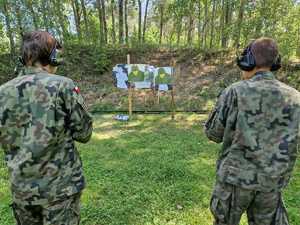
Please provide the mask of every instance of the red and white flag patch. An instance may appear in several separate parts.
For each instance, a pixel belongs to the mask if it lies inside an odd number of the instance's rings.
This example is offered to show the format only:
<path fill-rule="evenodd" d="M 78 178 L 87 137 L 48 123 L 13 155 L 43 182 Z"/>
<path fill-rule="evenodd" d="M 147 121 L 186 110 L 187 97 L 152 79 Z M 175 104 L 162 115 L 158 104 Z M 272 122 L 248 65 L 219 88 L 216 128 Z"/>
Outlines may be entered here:
<path fill-rule="evenodd" d="M 80 90 L 78 86 L 77 86 L 72 90 L 78 94 L 80 93 Z"/>

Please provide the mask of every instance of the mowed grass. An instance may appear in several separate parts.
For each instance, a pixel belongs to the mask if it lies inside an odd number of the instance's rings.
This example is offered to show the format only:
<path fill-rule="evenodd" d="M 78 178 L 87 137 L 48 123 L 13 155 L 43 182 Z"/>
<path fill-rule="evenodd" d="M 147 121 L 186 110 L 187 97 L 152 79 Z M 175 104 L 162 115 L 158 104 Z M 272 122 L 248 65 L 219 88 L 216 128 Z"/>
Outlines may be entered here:
<path fill-rule="evenodd" d="M 101 115 L 95 116 L 94 132 L 92 140 L 87 144 L 78 144 L 78 148 L 82 157 L 87 184 L 86 188 L 82 197 L 82 225 L 88 225 L 210 225 L 213 221 L 209 208 L 210 197 L 215 178 L 215 162 L 221 146 L 208 141 L 202 130 L 202 123 L 206 119 L 206 115 L 188 114 L 178 114 L 175 121 L 171 121 L 170 115 L 139 115 L 129 122 L 120 122 L 113 120 L 113 115 Z M 290 219 L 291 225 L 300 225 L 300 164 L 298 160 L 291 183 L 284 193 Z M 9 184 L 6 167 L 3 160 L 0 160 L 0 225 L 10 225 L 14 223 L 11 211 L 8 205 L 11 201 L 9 191 Z M 247 225 L 246 220 L 244 216 L 241 225 Z"/>

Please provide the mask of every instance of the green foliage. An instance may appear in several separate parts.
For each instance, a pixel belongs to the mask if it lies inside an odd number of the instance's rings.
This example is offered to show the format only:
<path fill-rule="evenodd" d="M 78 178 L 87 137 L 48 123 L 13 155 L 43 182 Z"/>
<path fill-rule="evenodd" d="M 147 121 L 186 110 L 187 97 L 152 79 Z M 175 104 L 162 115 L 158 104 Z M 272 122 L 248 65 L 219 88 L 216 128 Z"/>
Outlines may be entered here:
<path fill-rule="evenodd" d="M 87 45 L 72 43 L 67 43 L 64 47 L 64 51 L 63 55 L 65 63 L 58 72 L 63 75 L 67 75 L 72 77 L 76 79 L 79 79 L 84 76 L 91 76 L 100 75 L 109 70 L 111 66 L 112 62 L 111 62 L 108 49 L 92 45 Z"/>
<path fill-rule="evenodd" d="M 35 1 L 29 0 L 22 1 L 2 0 L 0 4 L 0 50 L 9 51 L 8 42 L 17 42 L 9 44 L 17 44 L 21 38 L 23 32 L 37 29 L 47 30 L 68 44 L 80 43 L 86 45 L 99 45 L 101 40 L 101 47 L 108 45 L 134 47 L 149 43 L 175 46 L 196 46 L 205 49 L 226 49 L 235 48 L 239 42 L 242 47 L 251 39 L 263 36 L 274 37 L 278 42 L 285 60 L 300 54 L 300 36 L 299 27 L 300 5 L 298 1 L 288 0 L 266 0 L 262 1 L 226 0 L 219 1 L 215 0 L 154 0 L 150 2 L 146 17 L 145 32 L 145 40 L 139 40 L 138 30 L 145 30 L 139 27 L 138 18 L 139 12 L 138 1 L 123 1 L 123 5 L 127 3 L 127 22 L 119 17 L 118 7 L 119 1 L 106 1 L 103 8 L 97 7 L 96 1 L 78 0 L 61 0 L 45 1 L 39 0 Z M 123 34 L 121 43 L 115 43 L 119 38 L 118 28 L 120 22 L 124 23 L 122 27 L 128 27 L 128 37 Z M 108 37 L 108 41 L 103 41 L 103 35 Z M 144 20 L 145 12 L 141 12 Z M 99 66 L 105 66 L 101 62 Z M 146 0 L 142 1 L 144 6 Z M 125 43 L 126 38 L 130 40 Z M 144 21 L 140 22 L 142 26 Z"/>

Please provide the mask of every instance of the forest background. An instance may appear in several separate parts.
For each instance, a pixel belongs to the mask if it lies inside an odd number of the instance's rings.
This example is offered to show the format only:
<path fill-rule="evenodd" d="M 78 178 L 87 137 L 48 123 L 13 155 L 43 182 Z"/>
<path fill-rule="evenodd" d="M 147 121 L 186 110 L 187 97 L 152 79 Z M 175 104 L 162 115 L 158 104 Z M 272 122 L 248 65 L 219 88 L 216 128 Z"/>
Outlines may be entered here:
<path fill-rule="evenodd" d="M 112 67 L 118 63 L 126 63 L 126 55 L 131 54 L 133 63 L 148 63 L 157 66 L 169 66 L 175 60 L 178 73 L 175 78 L 177 109 L 184 111 L 195 111 L 200 108 L 205 109 L 211 107 L 212 101 L 222 88 L 239 79 L 239 71 L 235 68 L 234 58 L 250 40 L 263 36 L 275 38 L 278 42 L 284 63 L 284 69 L 277 75 L 279 79 L 290 84 L 296 88 L 300 88 L 297 59 L 300 55 L 300 5 L 298 0 L 120 0 L 0 0 L 0 82 L 2 83 L 15 76 L 14 70 L 18 61 L 20 41 L 25 32 L 35 30 L 46 30 L 55 36 L 64 45 L 64 56 L 66 63 L 59 71 L 60 74 L 69 76 L 79 83 L 91 107 L 95 107 L 99 110 L 125 110 L 127 105 L 126 94 L 114 89 L 111 74 Z M 138 99 L 136 106 L 142 110 L 150 109 L 167 110 L 168 100 L 164 105 L 164 95 L 162 101 L 162 106 L 156 108 L 152 105 L 144 106 L 143 101 Z"/>

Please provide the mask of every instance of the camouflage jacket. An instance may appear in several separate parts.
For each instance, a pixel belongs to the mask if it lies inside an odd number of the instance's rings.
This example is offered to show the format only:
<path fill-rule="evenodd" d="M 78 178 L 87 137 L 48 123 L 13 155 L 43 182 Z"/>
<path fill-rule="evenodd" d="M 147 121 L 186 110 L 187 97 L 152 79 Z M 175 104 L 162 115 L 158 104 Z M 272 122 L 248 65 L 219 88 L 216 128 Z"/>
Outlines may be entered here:
<path fill-rule="evenodd" d="M 253 78 L 235 83 L 223 91 L 218 100 L 205 125 L 205 132 L 209 139 L 218 143 L 223 142 L 222 150 L 217 163 L 217 179 L 222 182 L 226 182 L 243 188 L 266 192 L 273 191 L 278 191 L 287 185 L 295 163 L 300 141 L 300 93 L 296 90 L 276 80 L 271 72 L 258 72 Z"/>
<path fill-rule="evenodd" d="M 73 81 L 65 77 L 49 74 L 42 70 L 37 68 L 27 68 L 22 75 L 6 83 L 0 87 L 0 144 L 5 153 L 5 158 L 8 168 L 10 177 L 13 200 L 20 204 L 28 204 L 37 205 L 44 204 L 65 198 L 81 191 L 85 186 L 81 160 L 75 146 L 74 141 L 85 143 L 90 139 L 92 132 L 92 119 L 85 107 L 82 96 L 79 93 L 79 89 L 74 85 Z"/>

